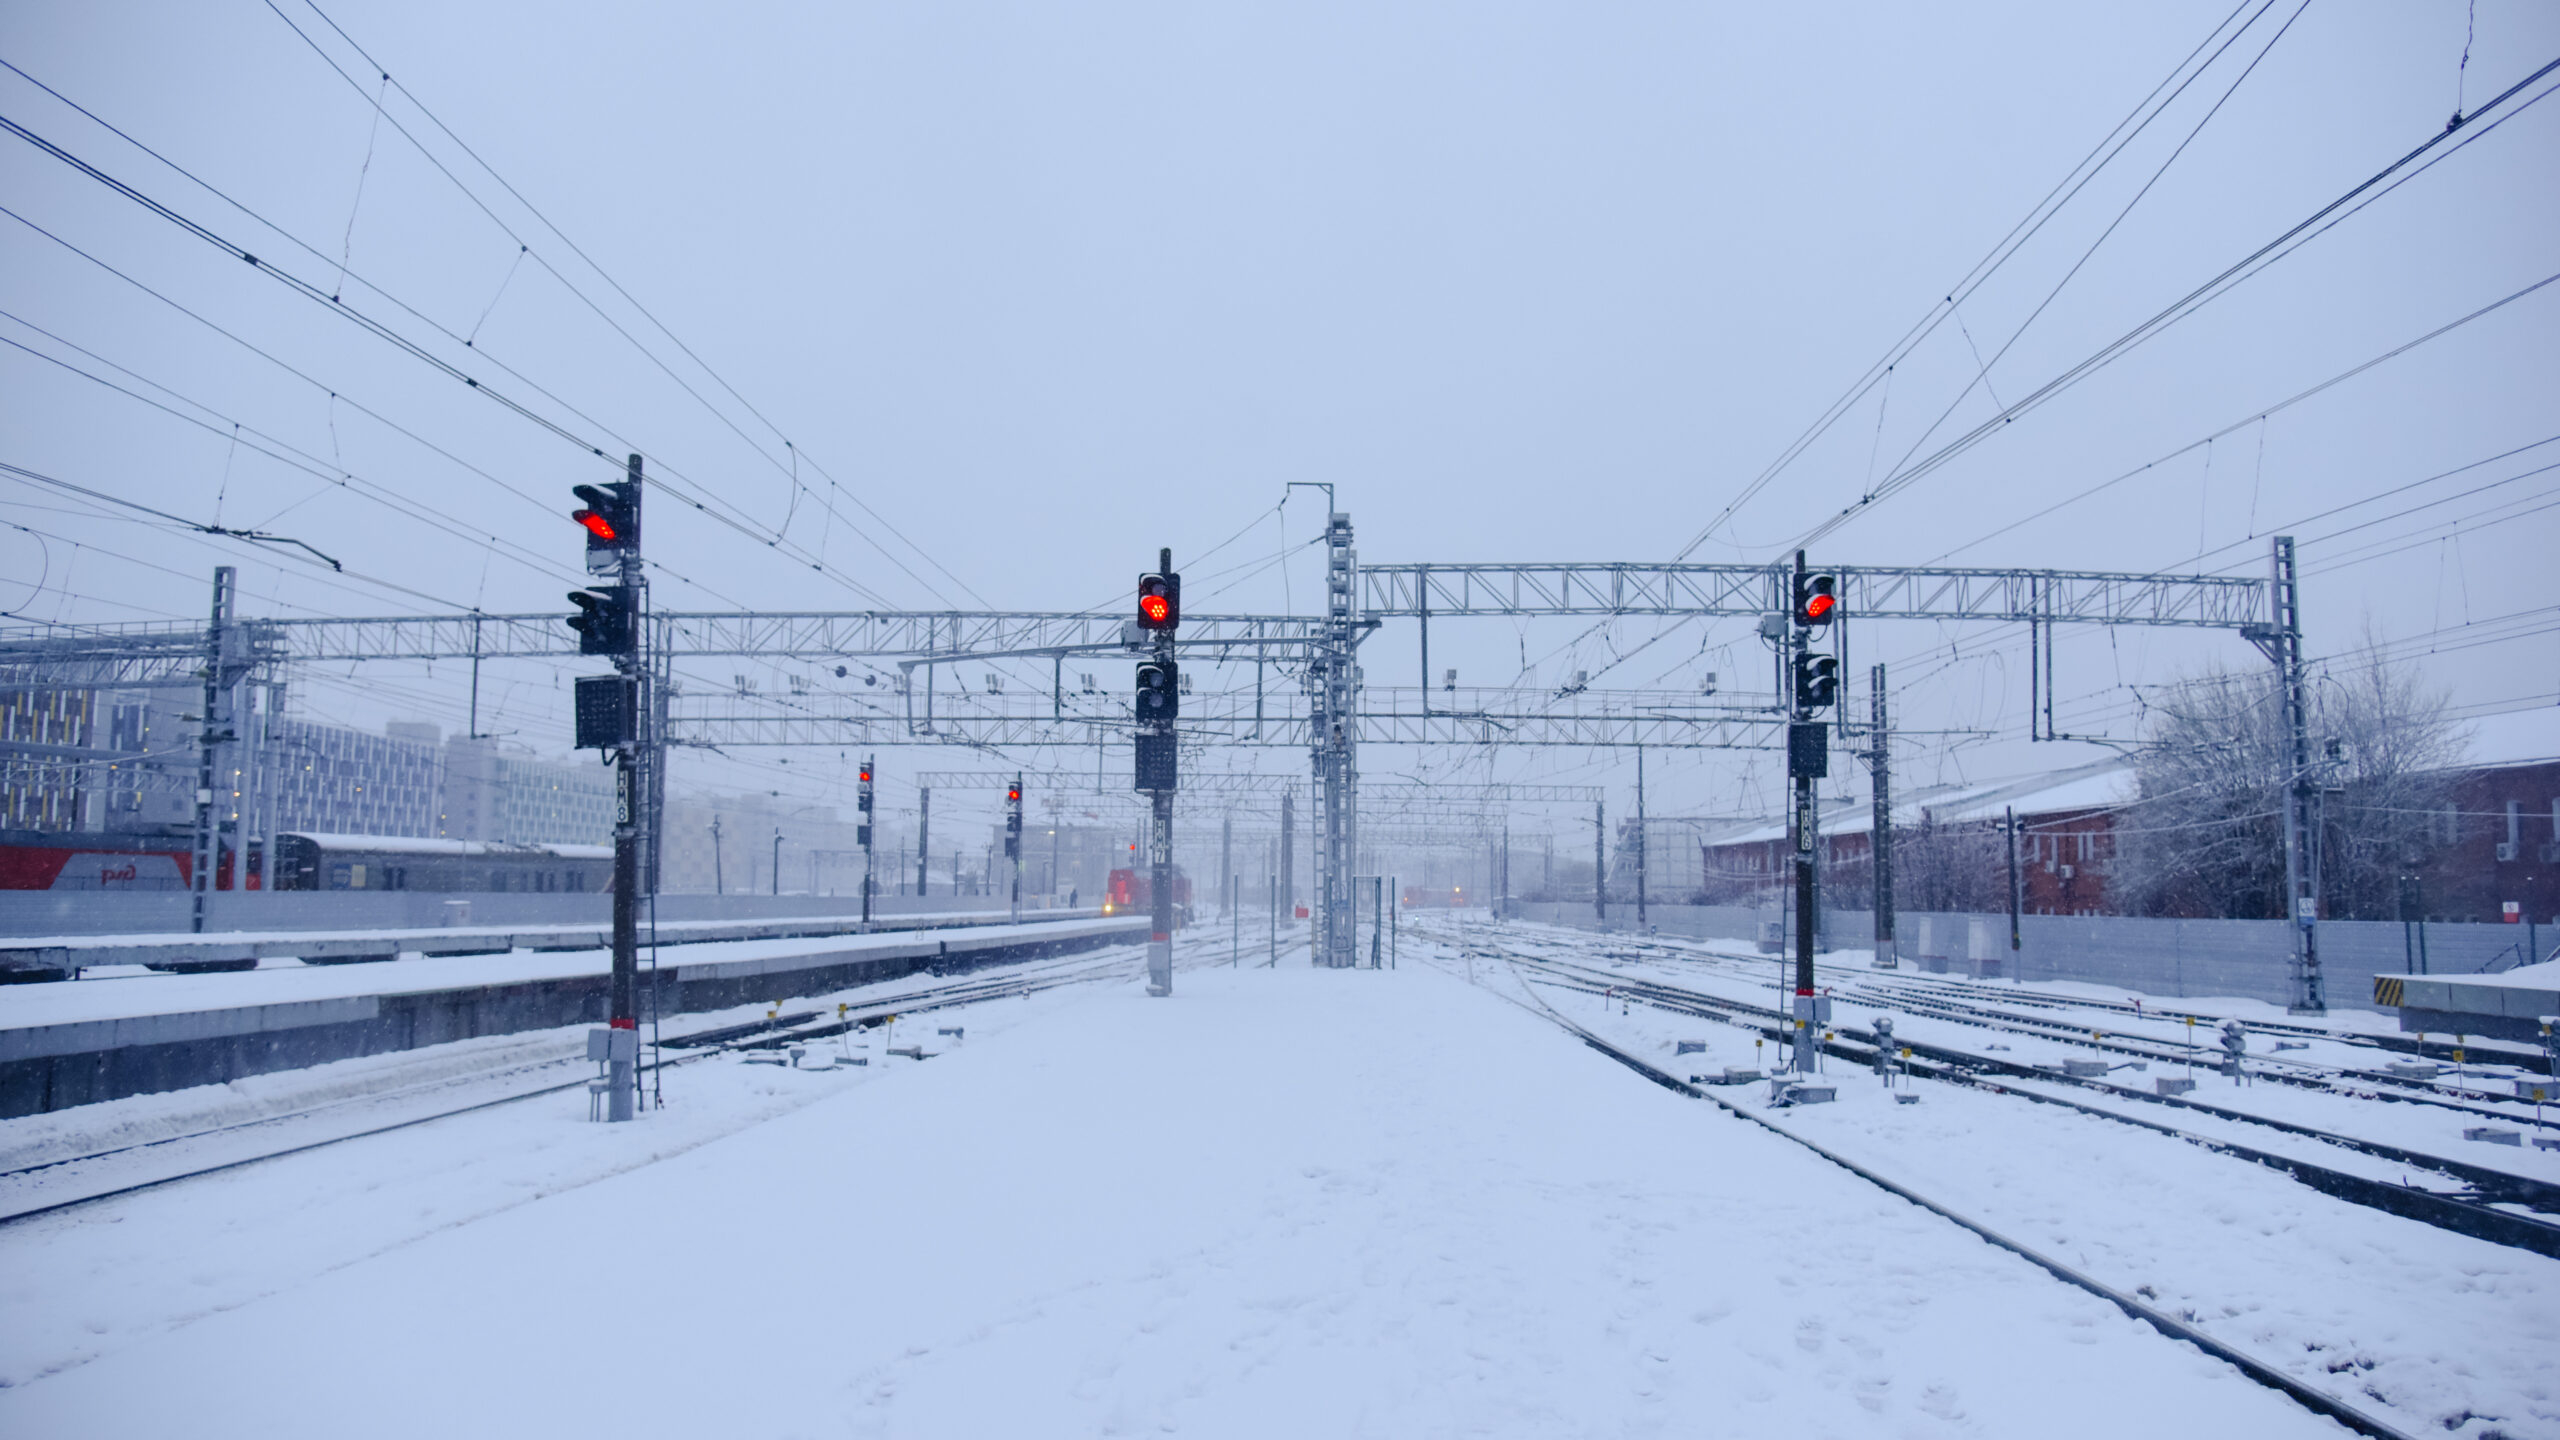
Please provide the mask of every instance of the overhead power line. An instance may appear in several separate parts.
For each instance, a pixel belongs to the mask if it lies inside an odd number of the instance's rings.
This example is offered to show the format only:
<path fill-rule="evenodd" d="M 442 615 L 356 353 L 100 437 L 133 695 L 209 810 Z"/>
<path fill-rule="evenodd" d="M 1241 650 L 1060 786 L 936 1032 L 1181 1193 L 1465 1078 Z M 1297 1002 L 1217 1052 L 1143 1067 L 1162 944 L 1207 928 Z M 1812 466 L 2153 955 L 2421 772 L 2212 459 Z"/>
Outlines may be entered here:
<path fill-rule="evenodd" d="M 4 115 L 0 126 L 47 154 L 197 238 L 346 319 L 353 324 L 599 460 L 608 459 L 604 448 L 482 381 L 381 320 L 365 314 L 334 295 L 109 174 Z M 680 470 L 661 464 L 654 475 L 656 489 L 757 543 L 808 563 L 808 552 L 756 522 L 730 513 L 729 503 L 687 481 Z M 472 353 L 584 423 L 605 429 L 617 447 L 648 453 L 483 349 Z M 461 337 L 351 270 L 347 277 L 457 343 Z M 830 566 L 820 569 L 872 603 L 888 606 L 886 597 Z M 325 255 L 227 197 L 222 198 L 262 225 L 332 265 Z"/>
<path fill-rule="evenodd" d="M 1904 466 L 1866 495 L 1805 532 L 1787 548 L 1810 544 L 1935 472 L 1982 441 L 2184 319 L 2424 170 L 2550 95 L 2548 88 L 2510 109 L 2507 103 L 2560 68 L 2560 59 L 2554 59 L 2455 124 L 2433 136 L 2145 320 L 1919 462 Z M 2507 112 L 2485 125 L 2474 125 L 2480 116 L 2503 110 Z"/>
<path fill-rule="evenodd" d="M 581 247 L 312 0 L 304 0 L 309 9 L 437 129 L 681 353 L 826 482 L 830 490 L 849 501 L 927 564 L 985 605 L 982 596 L 831 475 Z M 272 0 L 267 6 L 368 104 L 514 242 L 620 336 L 777 471 L 800 494 L 816 499 L 833 519 L 854 523 L 802 483 L 789 465 L 758 442 L 529 243 L 387 109 Z M 853 533 L 888 561 L 946 603 L 938 589 L 858 526 Z"/>
<path fill-rule="evenodd" d="M 1750 482 L 1672 558 L 1685 560 L 1824 435 L 1944 323 L 2151 124 L 2276 2 L 2262 0 L 2257 11 L 2217 47 L 2213 44 L 2252 1 L 2242 0 L 2042 198 L 1896 342 Z M 2211 48 L 2211 57 L 2196 63 Z"/>
<path fill-rule="evenodd" d="M 2039 520 L 2179 458 L 2284 411 L 2560 281 L 2558 271 L 2505 296 L 2349 368 L 2291 396 L 2133 468 L 2095 484 L 2023 518 L 2008 523 L 1946 551 L 1926 562 L 1933 565 Z"/>

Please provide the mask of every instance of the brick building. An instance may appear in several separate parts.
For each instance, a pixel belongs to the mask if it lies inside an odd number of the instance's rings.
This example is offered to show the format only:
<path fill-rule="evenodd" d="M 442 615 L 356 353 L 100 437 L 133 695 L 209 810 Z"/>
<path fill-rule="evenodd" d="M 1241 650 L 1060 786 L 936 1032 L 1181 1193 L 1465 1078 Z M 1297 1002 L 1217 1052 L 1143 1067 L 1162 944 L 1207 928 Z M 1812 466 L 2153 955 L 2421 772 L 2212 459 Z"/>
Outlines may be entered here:
<path fill-rule="evenodd" d="M 2007 817 L 2015 814 L 2023 911 L 2033 915 L 2119 914 L 2107 885 L 2122 814 L 2138 793 L 2131 762 L 2110 758 L 2087 766 L 2012 779 L 1909 791 L 1896 808 L 1895 889 L 1899 909 L 1997 912 L 2007 908 Z M 2560 925 L 2560 707 L 2540 707 L 2470 720 L 2467 761 L 2448 777 L 2450 796 L 2430 832 L 2431 850 L 2414 868 L 2424 919 L 2453 923 L 2532 919 L 2539 925 Z M 1701 903 L 1778 905 L 1792 883 L 1792 851 L 1782 820 L 1736 823 L 1700 839 Z M 1821 808 L 1820 883 L 1829 908 L 1861 908 L 1872 903 L 1872 808 L 1865 800 L 1831 799 Z"/>

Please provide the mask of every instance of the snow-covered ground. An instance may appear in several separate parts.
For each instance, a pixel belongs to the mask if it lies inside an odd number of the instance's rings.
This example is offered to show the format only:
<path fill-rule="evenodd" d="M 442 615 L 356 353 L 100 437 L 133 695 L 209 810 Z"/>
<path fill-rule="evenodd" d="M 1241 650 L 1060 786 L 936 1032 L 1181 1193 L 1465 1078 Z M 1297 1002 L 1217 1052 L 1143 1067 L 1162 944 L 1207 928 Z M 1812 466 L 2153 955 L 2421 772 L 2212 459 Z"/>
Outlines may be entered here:
<path fill-rule="evenodd" d="M 1899 1104 L 1870 1071 L 1834 1063 L 1837 1103 L 1771 1111 L 1765 1086 L 1721 1087 L 1718 1095 L 2146 1301 L 2409 1432 L 2474 1437 L 2560 1437 L 2560 1262 L 2336 1201 L 2272 1171 L 2173 1139 L 2063 1109 L 1951 1085 L 1907 1082 L 1918 1103 Z M 1745 1030 L 1532 980 L 1530 969 L 1478 958 L 1472 973 L 1486 987 L 1542 1000 L 1573 1021 L 1683 1076 L 1773 1061 Z M 2409 1105 L 2361 1101 L 2270 1085 L 2247 1086 L 2200 1068 L 2196 1098 L 2236 1108 L 2258 1104 L 2358 1134 L 2479 1123 Z M 2301 1150 L 2324 1166 L 2388 1176 L 2382 1162 L 2253 1127 L 2127 1101 L 2125 1113 L 2274 1150 Z M 2033 1064 L 2048 1043 L 1898 1017 L 1897 1032 L 1967 1045 L 2015 1044 L 2015 1057 Z M 1605 974 L 1609 943 L 1520 926 L 1477 936 L 1506 946 L 1530 939 L 1548 953 L 1581 945 Z M 1644 960 L 1613 967 L 1705 990 L 1729 989 L 1708 972 Z M 2541 1152 L 2473 1145 L 2469 1158 L 2526 1173 L 2548 1170 Z M 2052 1085 L 2051 1092 L 2083 1104 L 2104 1101 L 2088 1090 Z M 1677 1054 L 1682 1041 L 1705 1043 L 1703 1053 Z"/>
<path fill-rule="evenodd" d="M 505 1106 L 0 1229 L 0 1433 L 13 1435 L 1027 1435 L 1191 1432 L 1212 1435 L 2307 1435 L 2344 1433 L 2226 1367 L 1768 1133 L 1647 1084 L 1535 1016 L 1416 958 L 1395 972 L 1186 969 L 1171 1001 L 1147 1000 L 1135 978 L 931 1016 L 968 1032 L 933 1058 L 814 1073 L 716 1060 L 669 1075 L 670 1108 L 632 1126 L 587 1125 L 582 1094 Z M 1957 1105 L 1873 1106 L 1865 1124 L 1928 1130 L 1949 1167 L 1965 1170 Z M 2267 1245 L 2243 1209 L 2200 1240 Z"/>
<path fill-rule="evenodd" d="M 2514 1082 L 2527 1073 L 2510 1066 L 2471 1066 L 2466 1081 L 2449 1065 L 2431 1093 L 2463 1102 L 2463 1108 L 2421 1102 L 2418 1091 L 2361 1084 L 2345 1089 L 2312 1089 L 2255 1078 L 2267 1072 L 2373 1071 L 2397 1057 L 2337 1040 L 2311 1039 L 2284 1053 L 2271 1049 L 2280 1036 L 2262 1032 L 2249 1037 L 2250 1081 L 2237 1084 L 2218 1073 L 2221 1052 L 2212 1025 L 2189 1027 L 2175 1016 L 2019 1006 L 2021 991 L 1992 985 L 1916 990 L 1893 979 L 1825 965 L 1819 979 L 1835 1000 L 1835 1022 L 1864 1031 L 1879 1014 L 1891 1016 L 1898 1039 L 2019 1065 L 2059 1068 L 2066 1060 L 2102 1060 L 2119 1067 L 2108 1082 L 2122 1090 L 2149 1091 L 2158 1078 L 2195 1078 L 2192 1106 L 2167 1107 L 2074 1084 L 2040 1087 L 2057 1096 L 2376 1178 L 2400 1178 L 2407 1167 L 2253 1124 L 2216 1119 L 2213 1112 L 2260 1117 L 2560 1184 L 2560 1151 L 2466 1139 L 2466 1132 L 2485 1127 L 2548 1137 L 2560 1136 L 2560 1126 L 2539 1124 L 2535 1115 L 2560 1123 L 2560 1107 L 2517 1100 Z M 1773 962 L 1620 958 L 1626 950 L 1538 926 L 1503 931 L 1501 943 L 1557 959 L 1599 982 L 1641 979 L 1763 1007 L 1779 1003 L 1770 981 Z M 2013 1009 L 2044 1033 L 1989 1028 L 1973 1015 L 1942 1011 L 1949 1004 Z M 2140 1041 L 2164 1056 L 2137 1070 L 2119 1046 Z M 2449 1192 L 2465 1189 L 2462 1181 L 2419 1174 L 2418 1181 Z"/>

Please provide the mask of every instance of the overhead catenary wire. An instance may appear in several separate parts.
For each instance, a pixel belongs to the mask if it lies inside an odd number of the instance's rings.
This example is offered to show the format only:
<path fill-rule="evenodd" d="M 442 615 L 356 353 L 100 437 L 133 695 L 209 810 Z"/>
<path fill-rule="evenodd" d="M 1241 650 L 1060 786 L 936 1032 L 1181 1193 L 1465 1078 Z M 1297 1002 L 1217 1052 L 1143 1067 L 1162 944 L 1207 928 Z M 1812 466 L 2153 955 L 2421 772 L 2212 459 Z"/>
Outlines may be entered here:
<path fill-rule="evenodd" d="M 114 177 L 3 115 L 0 126 L 47 154 L 220 251 L 230 255 L 405 353 L 595 458 L 611 464 L 603 447 L 482 381 L 381 320 L 363 312 Z M 717 508 L 677 471 L 661 463 L 653 478 L 654 488 L 757 543 L 806 559 L 806 552 L 747 519 L 730 513 L 725 501 Z M 599 425 L 593 418 L 482 349 L 473 352 L 584 424 Z M 447 328 L 350 271 L 350 276 L 452 341 L 460 339 Z M 887 598 L 846 574 L 830 569 L 826 573 L 884 609 L 891 606 Z M 646 452 L 601 425 L 618 446 Z M 260 221 L 283 235 L 282 228 Z"/>
<path fill-rule="evenodd" d="M 2560 281 L 2560 272 L 2554 272 L 2483 306 L 2331 376 L 2310 387 L 2133 468 L 2096 483 L 2039 510 L 1944 551 L 1926 562 L 1931 566 L 2035 522 L 2287 410 L 2386 363 Z"/>
<path fill-rule="evenodd" d="M 117 369 L 232 426 L 235 434 L 251 437 L 238 443 L 279 463 L 334 484 L 365 486 L 371 497 L 402 514 L 472 544 L 516 550 L 508 558 L 553 578 L 575 582 L 580 579 L 551 561 L 511 544 L 460 527 L 459 522 L 389 489 L 346 471 L 331 476 L 315 458 L 286 443 L 117 365 Z M 221 427 L 11 338 L 0 335 L 1 343 L 210 433 L 223 434 Z"/>
<path fill-rule="evenodd" d="M 2276 0 L 2260 0 L 2258 12 L 2216 48 L 2213 44 L 2252 1 L 2242 0 L 2056 184 L 1925 314 L 1716 515 L 1672 558 L 1683 561 L 1799 458 L 1954 313 L 1959 304 L 1983 285 L 2160 115 L 2213 62 L 2195 63 L 2210 47 L 2217 60 Z"/>
<path fill-rule="evenodd" d="M 2 204 L 0 213 L 206 328 L 325 395 L 333 405 L 342 404 L 497 488 L 511 497 L 548 515 L 553 513 L 553 508 L 500 476 L 472 462 L 252 342 Z M 665 574 L 726 603 L 739 603 L 704 583 L 652 559 L 646 562 L 652 571 Z M 13 314 L 10 319 L 131 376 L 134 372 Z M 289 446 L 316 464 L 319 457 Z M 381 503 L 381 497 L 365 489 L 364 497 Z M 335 467 L 342 478 L 352 478 L 340 463 Z M 168 394 L 177 394 L 154 382 L 143 381 Z M 493 533 L 485 539 L 492 547 L 500 542 Z M 327 492 L 327 485 L 304 499 Z M 463 523 L 458 517 L 444 516 L 458 525 Z M 406 503 L 422 504 L 412 499 Z"/>
<path fill-rule="evenodd" d="M 1986 363 L 1975 349 L 1977 374 L 1919 436 L 1896 464 L 1897 473 L 1952 416 L 1979 383 L 1997 407 L 2006 408 L 1990 390 L 1990 370 L 2003 359 L 2097 254 L 2238 91 L 2311 4 L 2311 0 L 2305 0 L 2285 21 L 2116 215 L 2093 240 Z"/>
<path fill-rule="evenodd" d="M 1867 494 L 1805 531 L 1788 548 L 1812 544 L 1940 469 L 2004 427 L 2070 389 L 2282 259 L 2379 198 L 2512 119 L 2553 92 L 2548 87 L 2508 110 L 2508 102 L 2560 69 L 2560 58 L 2547 62 L 2455 126 L 2439 132 L 2184 295 L 1921 460 L 1902 466 Z M 2480 116 L 2504 109 L 2506 113 L 2484 125 L 2473 124 Z"/>
<path fill-rule="evenodd" d="M 806 460 L 836 493 L 840 493 L 932 567 L 984 605 L 989 602 L 856 495 L 842 489 L 838 482 L 651 312 L 438 117 L 313 2 L 308 7 L 409 102 L 536 219 L 718 385 L 785 444 L 792 457 Z M 366 96 L 362 85 L 271 0 L 267 6 L 364 100 L 499 228 L 519 246 L 519 255 L 529 255 L 598 317 L 785 478 L 792 487 L 794 499 L 809 492 L 790 465 L 757 442 L 731 418 L 531 246 L 434 153 L 382 106 L 380 95 Z M 946 596 L 870 535 L 868 530 L 857 526 L 856 535 L 936 598 L 951 603 Z M 816 497 L 833 519 L 845 519 L 822 497 Z M 812 566 L 824 573 L 826 566 L 822 556 Z"/>

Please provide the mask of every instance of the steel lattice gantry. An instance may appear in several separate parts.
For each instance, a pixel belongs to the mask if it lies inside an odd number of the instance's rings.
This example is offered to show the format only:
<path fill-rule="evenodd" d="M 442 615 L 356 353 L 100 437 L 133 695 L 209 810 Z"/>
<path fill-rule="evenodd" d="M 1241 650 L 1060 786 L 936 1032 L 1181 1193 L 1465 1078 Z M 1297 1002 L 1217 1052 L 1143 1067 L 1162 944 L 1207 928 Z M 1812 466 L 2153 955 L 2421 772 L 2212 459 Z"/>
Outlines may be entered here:
<path fill-rule="evenodd" d="M 1307 646 L 1389 618 L 1670 616 L 1755 617 L 1770 611 L 1770 568 L 1726 565 L 1532 564 L 1391 564 L 1353 568 L 1353 602 L 1340 617 L 1186 615 L 1181 644 L 1186 651 L 1300 658 Z M 2268 581 L 2248 577 L 2095 572 L 1837 566 L 1844 613 L 1856 619 L 2088 623 L 2239 629 L 2272 622 Z M 911 666 L 1036 656 L 1126 653 L 1122 616 L 1085 612 L 886 611 L 762 612 L 654 612 L 653 651 L 673 658 L 868 659 Z M 461 613 L 361 618 L 242 619 L 275 659 L 336 662 L 559 658 L 576 656 L 576 640 L 557 613 Z M 189 622 L 0 627 L 0 663 L 22 683 L 167 684 L 204 655 L 204 627 Z M 68 679 L 82 666 L 101 667 L 95 683 Z"/>
<path fill-rule="evenodd" d="M 1824 566 L 1839 579 L 1842 613 L 1858 619 L 2062 622 L 2236 629 L 2268 619 L 2267 582 L 2244 577 L 2037 570 Z M 1755 617 L 1771 611 L 1772 567 L 1700 564 L 1645 565 L 1593 564 L 1397 564 L 1360 567 L 1361 615 L 1368 618 L 1605 616 Z"/>
<path fill-rule="evenodd" d="M 1773 708 L 1708 704 L 1696 695 L 1635 692 L 1432 692 L 1362 686 L 1356 651 L 1389 618 L 1434 617 L 1759 617 L 1784 606 L 1782 572 L 1770 566 L 1695 564 L 1358 564 L 1347 514 L 1328 514 L 1326 611 L 1320 616 L 1185 616 L 1179 649 L 1197 662 L 1278 662 L 1297 682 L 1185 697 L 1184 738 L 1198 744 L 1307 747 L 1315 792 L 1319 956 L 1344 964 L 1353 953 L 1347 876 L 1356 847 L 1359 744 L 1774 747 L 1783 743 L 1783 716 Z M 766 694 L 665 688 L 667 739 L 701 746 L 932 743 L 990 746 L 1099 744 L 1130 724 L 1122 696 L 1066 686 L 1065 659 L 1136 654 L 1118 614 L 948 611 L 658 612 L 649 617 L 649 658 L 669 681 L 678 660 L 721 657 L 813 664 L 868 663 L 870 685 Z M 2064 622 L 2269 631 L 2275 620 L 2268 581 L 2238 577 L 2044 570 L 1824 566 L 1838 578 L 1843 613 L 1857 620 L 2023 622 L 2043 635 Z M 574 656 L 577 645 L 556 614 L 463 614 L 359 619 L 242 620 L 230 642 L 261 669 L 293 661 L 491 661 Z M 101 687 L 187 683 L 203 672 L 205 629 L 184 624 L 0 629 L 0 685 Z M 938 668 L 1046 658 L 1053 663 L 1048 692 L 944 689 Z M 885 691 L 877 683 L 882 666 L 900 672 Z"/>

